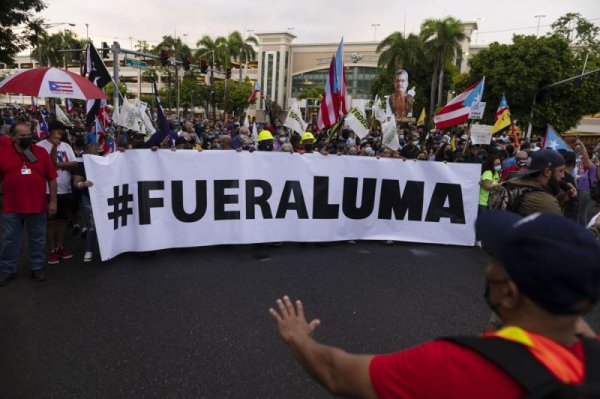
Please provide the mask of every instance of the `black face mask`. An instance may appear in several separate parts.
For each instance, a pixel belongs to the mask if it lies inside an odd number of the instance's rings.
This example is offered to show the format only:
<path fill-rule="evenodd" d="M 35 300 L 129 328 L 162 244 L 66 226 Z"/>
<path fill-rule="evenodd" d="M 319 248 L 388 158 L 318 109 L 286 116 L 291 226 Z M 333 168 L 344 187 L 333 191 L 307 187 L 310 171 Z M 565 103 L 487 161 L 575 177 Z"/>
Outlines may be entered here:
<path fill-rule="evenodd" d="M 305 151 L 312 151 L 313 149 L 313 144 L 304 144 L 303 147 Z"/>
<path fill-rule="evenodd" d="M 450 158 L 452 155 L 452 151 L 448 150 L 444 152 L 445 156 L 448 158 Z"/>
<path fill-rule="evenodd" d="M 19 138 L 18 141 L 19 147 L 22 149 L 26 149 L 30 147 L 32 143 L 32 139 L 29 137 L 25 137 L 27 138 Z"/>
<path fill-rule="evenodd" d="M 273 149 L 273 144 L 261 144 L 260 146 L 260 150 L 263 151 L 272 151 Z"/>
<path fill-rule="evenodd" d="M 98 152 L 97 155 L 99 156 L 103 156 L 104 154 L 104 152 Z"/>

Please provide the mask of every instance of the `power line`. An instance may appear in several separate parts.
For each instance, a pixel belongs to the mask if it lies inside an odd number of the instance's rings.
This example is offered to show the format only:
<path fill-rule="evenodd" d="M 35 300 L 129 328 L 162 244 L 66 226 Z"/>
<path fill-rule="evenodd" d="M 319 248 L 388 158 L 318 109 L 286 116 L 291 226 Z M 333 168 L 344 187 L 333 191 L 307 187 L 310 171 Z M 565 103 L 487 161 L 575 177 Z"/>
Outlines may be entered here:
<path fill-rule="evenodd" d="M 537 29 L 537 25 L 535 26 L 526 27 L 512 28 L 505 29 L 490 31 L 483 31 L 479 32 L 480 34 L 495 33 L 505 32 L 521 30 L 536 29 Z M 593 21 L 600 20 L 600 18 L 595 18 L 591 19 L 586 19 L 589 21 Z M 551 27 L 552 25 L 553 24 L 550 24 L 546 25 L 540 25 L 540 27 Z"/>

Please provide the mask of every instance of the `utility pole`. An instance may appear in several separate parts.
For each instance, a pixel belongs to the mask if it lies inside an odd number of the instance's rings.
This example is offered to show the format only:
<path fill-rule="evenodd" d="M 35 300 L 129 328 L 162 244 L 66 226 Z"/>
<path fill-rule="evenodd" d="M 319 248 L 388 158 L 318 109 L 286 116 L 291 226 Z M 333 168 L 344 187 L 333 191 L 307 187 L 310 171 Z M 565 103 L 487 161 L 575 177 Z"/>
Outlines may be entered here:
<path fill-rule="evenodd" d="M 120 47 L 119 43 L 114 41 L 111 49 L 113 53 L 113 86 L 114 84 L 113 93 L 113 100 L 114 112 L 119 112 L 119 90 L 118 86 L 119 76 L 119 57 Z"/>
<path fill-rule="evenodd" d="M 533 17 L 538 19 L 536 34 L 536 37 L 540 36 L 539 35 L 539 31 L 541 18 L 547 17 L 545 16 L 547 15 L 543 15 L 539 14 L 541 15 L 536 15 Z"/>

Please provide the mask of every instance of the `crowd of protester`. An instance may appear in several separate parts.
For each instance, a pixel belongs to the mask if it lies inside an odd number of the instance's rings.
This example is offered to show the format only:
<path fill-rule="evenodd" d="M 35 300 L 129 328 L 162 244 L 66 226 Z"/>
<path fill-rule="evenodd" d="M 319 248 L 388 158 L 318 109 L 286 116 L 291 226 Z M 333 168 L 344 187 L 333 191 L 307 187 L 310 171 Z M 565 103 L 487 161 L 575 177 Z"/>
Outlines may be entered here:
<path fill-rule="evenodd" d="M 94 183 L 87 180 L 82 160 L 82 154 L 103 155 L 110 152 L 135 149 L 212 151 L 216 150 L 265 151 L 387 158 L 402 160 L 481 164 L 481 175 L 479 201 L 479 213 L 488 210 L 488 199 L 493 188 L 509 182 L 528 186 L 528 192 L 519 205 L 520 209 L 510 209 L 525 215 L 539 211 L 557 213 L 585 225 L 600 209 L 599 204 L 590 197 L 590 190 L 600 178 L 600 145 L 587 149 L 579 139 L 574 144 L 574 152 L 540 150 L 540 140 L 519 142 L 503 133 L 494 137 L 489 145 L 472 145 L 467 125 L 456 127 L 450 131 L 424 130 L 416 125 L 398 128 L 399 149 L 395 150 L 383 145 L 381 131 L 377 123 L 362 140 L 350 129 L 343 127 L 332 133 L 331 129 L 319 130 L 315 123 L 309 124 L 305 132 L 301 135 L 280 125 L 258 123 L 250 128 L 232 119 L 211 120 L 194 116 L 171 119 L 172 134 L 155 135 L 151 137 L 109 123 L 101 132 L 96 132 L 96 124 L 85 127 L 85 114 L 81 112 L 69 115 L 71 127 L 50 119 L 48 136 L 44 138 L 35 136 L 36 121 L 26 109 L 13 108 L 4 110 L 0 115 L 0 125 L 6 138 L 10 134 L 9 127 L 22 120 L 29 124 L 33 140 L 51 156 L 58 174 L 58 212 L 48 222 L 48 264 L 55 264 L 73 256 L 64 246 L 68 223 L 74 236 L 82 233 L 86 241 L 83 261 L 92 261 L 96 237 L 88 190 Z M 553 163 L 561 169 L 559 179 L 553 168 L 549 173 L 553 178 L 545 178 L 537 165 L 532 169 L 532 160 L 538 157 L 538 163 Z M 549 161 L 548 151 L 552 152 L 557 162 Z M 591 231 L 600 236 L 600 229 L 596 225 Z"/>

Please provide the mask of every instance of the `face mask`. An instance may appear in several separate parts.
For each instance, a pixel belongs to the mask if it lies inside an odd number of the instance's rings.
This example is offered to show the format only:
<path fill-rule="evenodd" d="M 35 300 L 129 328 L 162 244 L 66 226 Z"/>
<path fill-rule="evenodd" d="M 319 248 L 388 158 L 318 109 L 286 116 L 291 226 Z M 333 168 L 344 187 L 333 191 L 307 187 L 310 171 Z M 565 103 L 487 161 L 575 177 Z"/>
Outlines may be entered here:
<path fill-rule="evenodd" d="M 273 144 L 263 144 L 261 147 L 262 150 L 265 151 L 272 151 L 273 149 Z"/>
<path fill-rule="evenodd" d="M 280 143 L 284 143 L 286 142 L 286 138 L 284 137 L 280 137 L 279 140 Z"/>
<path fill-rule="evenodd" d="M 418 140 L 414 140 L 413 139 L 412 144 L 416 146 L 417 144 L 418 146 L 419 142 Z"/>
<path fill-rule="evenodd" d="M 218 143 L 217 142 L 216 149 L 220 150 L 221 149 L 221 145 L 222 144 Z"/>
<path fill-rule="evenodd" d="M 25 137 L 27 138 L 19 138 L 18 141 L 19 146 L 21 149 L 25 149 L 30 147 L 32 143 L 32 139 L 29 137 Z"/>
<path fill-rule="evenodd" d="M 304 144 L 303 147 L 305 151 L 312 151 L 313 149 L 313 144 Z"/>
<path fill-rule="evenodd" d="M 518 166 L 521 167 L 526 167 L 528 163 L 528 161 L 526 160 L 519 160 L 518 162 Z"/>
<path fill-rule="evenodd" d="M 399 139 L 402 140 L 404 140 L 404 135 L 399 135 Z"/>
<path fill-rule="evenodd" d="M 100 156 L 104 156 L 104 152 L 98 152 L 97 155 Z"/>
<path fill-rule="evenodd" d="M 501 165 L 494 165 L 494 170 L 498 172 L 500 172 L 502 169 Z"/>
<path fill-rule="evenodd" d="M 357 152 L 356 151 L 352 151 L 348 153 L 350 154 L 348 155 L 356 156 L 357 154 Z"/>
<path fill-rule="evenodd" d="M 450 150 L 446 150 L 445 152 L 445 156 L 450 157 L 452 155 L 452 151 Z"/>
<path fill-rule="evenodd" d="M 365 147 L 365 154 L 367 155 L 371 155 L 373 150 L 372 149 L 371 147 L 367 147 L 366 149 Z"/>

